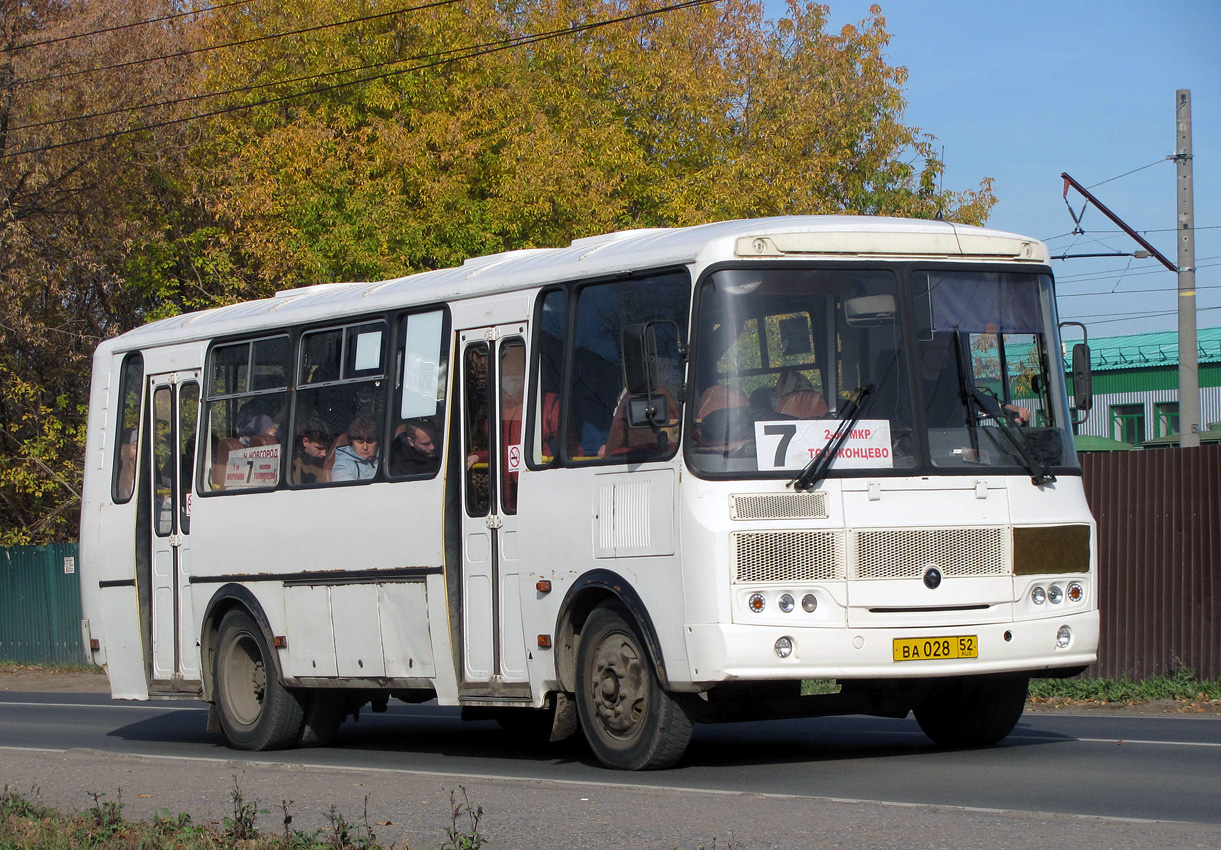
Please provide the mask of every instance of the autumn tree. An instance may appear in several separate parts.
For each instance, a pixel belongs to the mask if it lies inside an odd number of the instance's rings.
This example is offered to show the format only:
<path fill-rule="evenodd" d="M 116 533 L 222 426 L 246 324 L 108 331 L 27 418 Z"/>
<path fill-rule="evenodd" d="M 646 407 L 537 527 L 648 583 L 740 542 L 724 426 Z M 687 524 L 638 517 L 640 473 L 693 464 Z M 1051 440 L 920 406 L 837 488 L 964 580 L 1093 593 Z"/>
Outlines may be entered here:
<path fill-rule="evenodd" d="M 336 279 L 377 278 L 459 262 L 468 256 L 513 248 L 565 244 L 575 237 L 628 227 L 667 226 L 772 214 L 847 213 L 949 217 L 982 223 L 993 200 L 987 180 L 972 192 L 939 192 L 941 168 L 930 137 L 902 123 L 904 70 L 886 63 L 887 34 L 879 10 L 859 25 L 828 33 L 825 6 L 791 4 L 786 18 L 768 22 L 759 3 L 729 0 L 661 13 L 656 0 L 543 0 L 529 3 L 467 2 L 402 10 L 402 0 L 305 0 L 252 14 L 215 13 L 205 24 L 208 44 L 247 42 L 210 60 L 204 83 L 236 110 L 214 119 L 197 166 L 213 178 L 211 204 L 223 219 L 233 262 L 263 280 L 265 290 Z M 361 21 L 277 38 L 252 39 L 355 18 Z"/>
<path fill-rule="evenodd" d="M 129 66 L 123 63 L 176 52 L 182 28 L 171 23 L 144 29 L 136 39 L 127 29 L 80 38 L 85 33 L 160 16 L 178 4 L 156 0 L 118 3 L 59 0 L 0 0 L 0 543 L 41 542 L 70 539 L 76 532 L 83 452 L 83 430 L 92 350 L 97 343 L 166 309 L 159 292 L 142 288 L 142 269 L 156 260 L 140 248 L 160 240 L 162 223 L 150 214 L 172 179 L 174 161 L 191 141 L 186 129 L 147 129 L 172 114 L 164 109 L 140 110 L 141 105 L 181 90 L 190 67 L 175 59 Z"/>

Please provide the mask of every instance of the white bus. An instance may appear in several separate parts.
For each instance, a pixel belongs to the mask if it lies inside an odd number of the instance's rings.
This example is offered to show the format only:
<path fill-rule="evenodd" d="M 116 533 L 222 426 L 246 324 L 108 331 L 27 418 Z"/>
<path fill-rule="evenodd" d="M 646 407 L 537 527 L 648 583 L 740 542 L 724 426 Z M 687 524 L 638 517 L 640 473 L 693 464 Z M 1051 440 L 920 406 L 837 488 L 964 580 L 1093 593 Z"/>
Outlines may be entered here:
<path fill-rule="evenodd" d="M 514 251 L 392 281 L 322 285 L 156 322 L 100 344 L 94 359 L 81 530 L 82 629 L 93 660 L 107 670 L 115 698 L 199 698 L 211 704 L 209 726 L 237 749 L 325 744 L 360 706 L 431 700 L 557 740 L 581 729 L 600 762 L 619 769 L 666 768 L 681 758 L 696 722 L 862 713 L 904 717 L 910 710 L 934 742 L 959 747 L 1000 741 L 1018 722 L 1031 676 L 1071 676 L 1095 661 L 1099 631 L 1095 528 L 1083 494 L 1047 251 L 1036 239 L 951 223 L 856 217 L 790 217 L 616 233 L 558 248 Z M 1079 409 L 1089 406 L 1084 385 L 1072 394 Z"/>

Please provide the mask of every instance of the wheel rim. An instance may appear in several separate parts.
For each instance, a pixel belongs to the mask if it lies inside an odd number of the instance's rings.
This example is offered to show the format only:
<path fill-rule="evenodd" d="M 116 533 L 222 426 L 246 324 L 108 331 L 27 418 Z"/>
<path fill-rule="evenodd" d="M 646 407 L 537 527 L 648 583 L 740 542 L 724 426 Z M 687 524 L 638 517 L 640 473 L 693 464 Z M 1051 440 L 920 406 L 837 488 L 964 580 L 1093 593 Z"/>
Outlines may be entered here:
<path fill-rule="evenodd" d="M 592 660 L 590 696 L 594 713 L 601 727 L 611 738 L 621 741 L 629 740 L 639 733 L 648 707 L 648 681 L 646 663 L 642 658 L 639 648 L 631 637 L 620 632 L 613 632 L 604 637 L 596 647 Z"/>
<path fill-rule="evenodd" d="M 233 639 L 224 660 L 224 688 L 225 700 L 231 719 L 244 726 L 253 726 L 261 715 L 266 694 L 266 666 L 257 642 L 250 634 L 240 634 Z"/>

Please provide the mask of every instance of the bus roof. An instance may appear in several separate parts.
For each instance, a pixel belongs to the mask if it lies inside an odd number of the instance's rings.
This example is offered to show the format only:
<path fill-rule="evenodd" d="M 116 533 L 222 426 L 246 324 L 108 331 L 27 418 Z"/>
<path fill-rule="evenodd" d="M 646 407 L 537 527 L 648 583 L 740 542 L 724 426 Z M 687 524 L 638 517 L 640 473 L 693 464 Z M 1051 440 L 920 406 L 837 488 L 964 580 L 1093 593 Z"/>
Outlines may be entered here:
<path fill-rule="evenodd" d="M 809 257 L 868 258 L 926 258 L 1048 263 L 1048 250 L 1040 241 L 1015 234 L 949 222 L 861 216 L 793 216 L 721 222 L 680 228 L 627 230 L 573 241 L 569 247 L 518 250 L 469 259 L 460 267 L 435 270 L 378 282 L 330 283 L 279 292 L 273 297 L 189 313 L 153 322 L 102 343 L 101 348 L 125 350 L 204 339 L 287 324 L 306 323 L 408 305 L 438 303 L 530 288 L 550 283 L 605 276 L 642 269 L 732 260 Z"/>

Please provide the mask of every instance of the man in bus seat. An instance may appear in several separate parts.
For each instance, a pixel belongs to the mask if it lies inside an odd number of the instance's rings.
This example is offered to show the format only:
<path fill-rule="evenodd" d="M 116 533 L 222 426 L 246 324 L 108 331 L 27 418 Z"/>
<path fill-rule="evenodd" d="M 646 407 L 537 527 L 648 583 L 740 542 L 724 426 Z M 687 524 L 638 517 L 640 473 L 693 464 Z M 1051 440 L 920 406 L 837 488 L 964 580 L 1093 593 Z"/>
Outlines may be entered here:
<path fill-rule="evenodd" d="M 967 413 L 962 396 L 961 386 L 957 373 L 959 367 L 955 361 L 957 354 L 954 340 L 955 332 L 933 332 L 931 340 L 922 340 L 918 346 L 918 363 L 927 423 L 930 428 L 963 427 Z M 1010 403 L 999 403 L 1002 410 L 1017 426 L 1030 423 L 1031 413 L 1028 408 Z M 969 386 L 973 382 L 973 375 L 963 377 Z M 962 345 L 969 346 L 969 339 L 963 338 Z M 968 363 L 971 354 L 967 351 Z"/>
<path fill-rule="evenodd" d="M 312 418 L 307 423 L 295 446 L 291 479 L 294 484 L 307 484 L 325 483 L 330 480 L 331 471 L 325 463 L 331 446 L 332 437 L 320 419 Z"/>
<path fill-rule="evenodd" d="M 371 417 L 359 416 L 351 422 L 347 432 L 347 444 L 338 447 L 334 452 L 331 473 L 331 481 L 369 480 L 375 477 L 379 460 L 379 442 L 378 427 Z"/>
<path fill-rule="evenodd" d="M 432 474 L 439 468 L 440 460 L 432 424 L 425 419 L 415 419 L 405 422 L 402 431 L 396 435 L 391 445 L 389 467 L 390 474 L 395 476 L 428 475 Z"/>
<path fill-rule="evenodd" d="M 710 413 L 724 408 L 745 407 L 750 407 L 750 400 L 740 388 L 731 384 L 716 383 L 704 390 L 696 406 L 695 418 L 697 422 L 701 421 Z"/>

